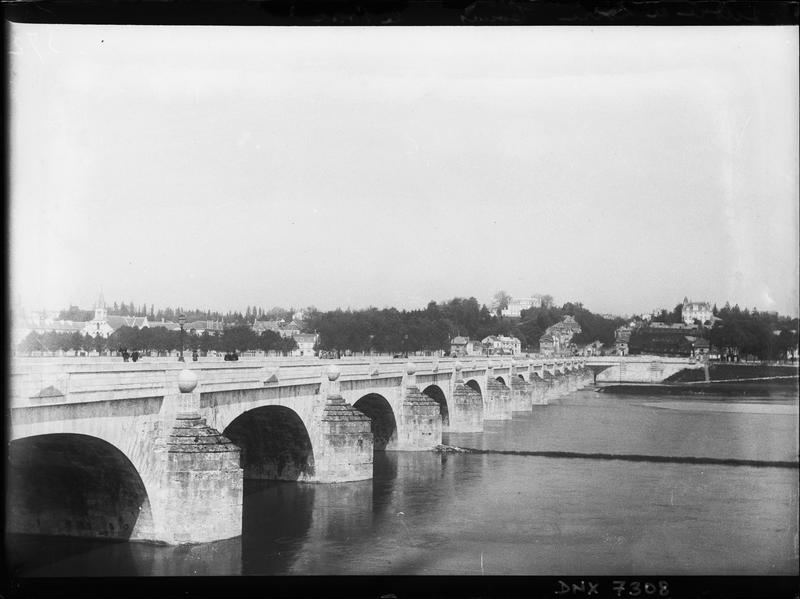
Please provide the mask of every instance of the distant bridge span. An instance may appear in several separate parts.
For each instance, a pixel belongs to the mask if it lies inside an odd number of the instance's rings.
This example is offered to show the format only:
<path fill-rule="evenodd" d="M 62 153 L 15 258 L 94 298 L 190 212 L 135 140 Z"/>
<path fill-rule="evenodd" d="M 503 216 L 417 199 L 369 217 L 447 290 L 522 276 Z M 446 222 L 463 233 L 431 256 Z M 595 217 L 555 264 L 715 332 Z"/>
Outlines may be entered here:
<path fill-rule="evenodd" d="M 657 383 L 684 369 L 698 369 L 703 367 L 703 363 L 693 358 L 655 356 L 650 355 L 631 355 L 627 356 L 600 356 L 583 358 L 585 367 L 594 373 L 594 382 L 599 384 L 606 383 Z"/>

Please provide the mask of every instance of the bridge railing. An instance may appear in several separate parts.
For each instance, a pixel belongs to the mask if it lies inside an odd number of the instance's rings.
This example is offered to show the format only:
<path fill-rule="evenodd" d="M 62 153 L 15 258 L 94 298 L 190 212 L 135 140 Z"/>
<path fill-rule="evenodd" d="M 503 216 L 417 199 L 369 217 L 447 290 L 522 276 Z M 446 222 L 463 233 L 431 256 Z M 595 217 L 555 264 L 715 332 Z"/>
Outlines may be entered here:
<path fill-rule="evenodd" d="M 270 358 L 237 362 L 122 362 L 116 359 L 101 362 L 59 361 L 14 361 L 10 378 L 12 407 L 125 398 L 150 397 L 173 392 L 177 385 L 177 375 L 184 367 L 196 371 L 202 391 L 209 392 L 236 389 L 259 388 L 269 384 L 286 385 L 321 381 L 331 364 L 336 364 L 341 372 L 341 380 L 377 377 L 403 377 L 407 361 L 414 361 L 417 374 L 452 373 L 456 363 L 460 362 L 466 372 L 482 371 L 491 365 L 496 373 L 507 373 L 512 362 L 519 372 L 524 372 L 532 362 L 531 358 L 506 356 L 449 358 L 417 357 L 406 360 L 394 359 L 383 356 L 349 358 L 333 361 L 314 358 Z M 541 360 L 533 360 L 533 369 L 564 364 L 564 360 Z"/>

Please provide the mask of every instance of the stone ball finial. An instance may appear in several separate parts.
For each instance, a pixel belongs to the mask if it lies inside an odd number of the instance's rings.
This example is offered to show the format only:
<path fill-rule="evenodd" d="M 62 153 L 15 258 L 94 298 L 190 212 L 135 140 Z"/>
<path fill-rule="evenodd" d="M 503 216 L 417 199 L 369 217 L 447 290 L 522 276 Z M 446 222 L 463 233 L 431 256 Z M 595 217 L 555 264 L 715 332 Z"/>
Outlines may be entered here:
<path fill-rule="evenodd" d="M 331 364 L 327 369 L 327 374 L 328 380 L 332 382 L 337 380 L 340 376 L 341 372 L 340 368 L 335 364 Z"/>
<path fill-rule="evenodd" d="M 192 370 L 186 369 L 182 369 L 178 376 L 178 386 L 181 393 L 191 393 L 196 387 L 198 383 L 198 377 Z"/>
<path fill-rule="evenodd" d="M 455 370 L 463 370 L 463 365 L 460 361 L 456 361 L 454 366 Z"/>
<path fill-rule="evenodd" d="M 410 361 L 406 363 L 405 368 L 407 375 L 411 375 L 415 374 L 416 370 L 416 365 L 412 362 Z"/>

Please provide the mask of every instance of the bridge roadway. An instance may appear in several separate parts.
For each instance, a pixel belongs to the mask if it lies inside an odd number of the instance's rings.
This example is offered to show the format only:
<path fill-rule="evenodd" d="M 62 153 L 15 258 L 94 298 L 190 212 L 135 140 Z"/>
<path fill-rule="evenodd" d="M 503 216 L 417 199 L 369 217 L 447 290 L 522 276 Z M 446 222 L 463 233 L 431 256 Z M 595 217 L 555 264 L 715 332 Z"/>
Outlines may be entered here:
<path fill-rule="evenodd" d="M 273 479 L 317 483 L 338 483 L 372 478 L 373 451 L 400 450 L 411 451 L 430 450 L 440 443 L 442 431 L 481 432 L 485 420 L 502 420 L 590 383 L 593 377 L 582 359 L 506 359 L 415 359 L 415 363 L 391 360 L 345 359 L 334 363 L 320 360 L 251 360 L 239 362 L 147 363 L 15 360 L 11 372 L 8 531 L 13 532 L 155 541 L 171 544 L 207 542 L 241 535 L 243 479 Z"/>

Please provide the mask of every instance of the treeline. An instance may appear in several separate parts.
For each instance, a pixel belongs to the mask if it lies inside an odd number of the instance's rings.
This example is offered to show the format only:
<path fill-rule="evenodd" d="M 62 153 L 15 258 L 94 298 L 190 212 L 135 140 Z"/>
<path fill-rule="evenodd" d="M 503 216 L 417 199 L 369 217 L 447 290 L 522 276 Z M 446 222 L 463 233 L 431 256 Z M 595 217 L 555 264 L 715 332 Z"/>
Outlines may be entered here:
<path fill-rule="evenodd" d="M 518 329 L 520 333 L 527 339 L 532 339 L 537 348 L 539 338 L 544 334 L 547 328 L 561 321 L 567 315 L 572 316 L 581 327 L 582 331 L 573 337 L 572 342 L 578 345 L 584 345 L 598 340 L 608 346 L 614 343 L 616 328 L 625 324 L 625 320 L 621 318 L 609 319 L 593 313 L 587 309 L 579 302 L 568 302 L 560 307 L 551 307 L 533 308 L 522 311 Z"/>
<path fill-rule="evenodd" d="M 358 310 L 312 311 L 306 314 L 305 328 L 320 335 L 318 347 L 324 350 L 348 350 L 362 352 L 392 353 L 396 352 L 450 350 L 450 339 L 458 335 L 480 340 L 491 335 L 509 335 L 519 338 L 524 349 L 528 351 L 538 351 L 539 339 L 548 327 L 561 321 L 564 315 L 573 315 L 584 331 L 575 338 L 576 343 L 588 343 L 597 339 L 613 345 L 615 328 L 625 322 L 621 319 L 609 320 L 591 312 L 578 303 L 568 303 L 561 307 L 535 308 L 522 312 L 522 319 L 504 318 L 490 312 L 486 305 L 480 305 L 473 296 L 467 299 L 456 298 L 440 303 L 432 301 L 423 310 L 399 311 L 395 308 Z"/>
<path fill-rule="evenodd" d="M 197 309 L 185 309 L 181 307 L 169 307 L 156 310 L 154 304 L 137 306 L 132 302 L 115 302 L 106 305 L 107 315 L 146 317 L 152 322 L 167 321 L 177 322 L 179 315 L 183 314 L 188 322 L 200 320 L 211 321 L 220 321 L 226 324 L 251 324 L 255 320 L 290 320 L 294 312 L 293 308 L 286 309 L 279 307 L 268 309 L 256 306 L 248 306 L 244 312 L 238 311 L 229 311 L 225 312 Z M 94 310 L 82 310 L 77 306 L 71 305 L 68 309 L 59 311 L 57 319 L 84 322 L 91 320 L 94 316 Z"/>
<path fill-rule="evenodd" d="M 149 327 L 141 329 L 124 326 L 113 333 L 106 339 L 101 336 L 93 337 L 87 334 L 49 332 L 41 334 L 36 332 L 29 333 L 19 345 L 18 351 L 29 354 L 36 351 L 48 352 L 69 351 L 103 352 L 122 349 L 152 352 L 161 355 L 181 349 L 181 331 L 171 331 L 161 327 Z M 255 350 L 279 352 L 285 355 L 298 347 L 295 341 L 291 336 L 285 338 L 272 331 L 267 331 L 257 334 L 247 325 L 229 327 L 221 332 L 196 334 L 185 331 L 183 341 L 185 350 L 205 353 L 209 351 L 226 352 Z"/>
<path fill-rule="evenodd" d="M 741 357 L 749 356 L 763 360 L 778 360 L 785 359 L 787 352 L 798 347 L 798 319 L 778 316 L 774 313 L 760 312 L 756 310 L 740 309 L 738 305 L 732 307 L 727 303 L 724 308 L 715 311 L 715 315 L 721 318 L 709 332 L 708 336 L 711 346 L 718 351 L 723 352 L 728 348 L 734 349 Z"/>

